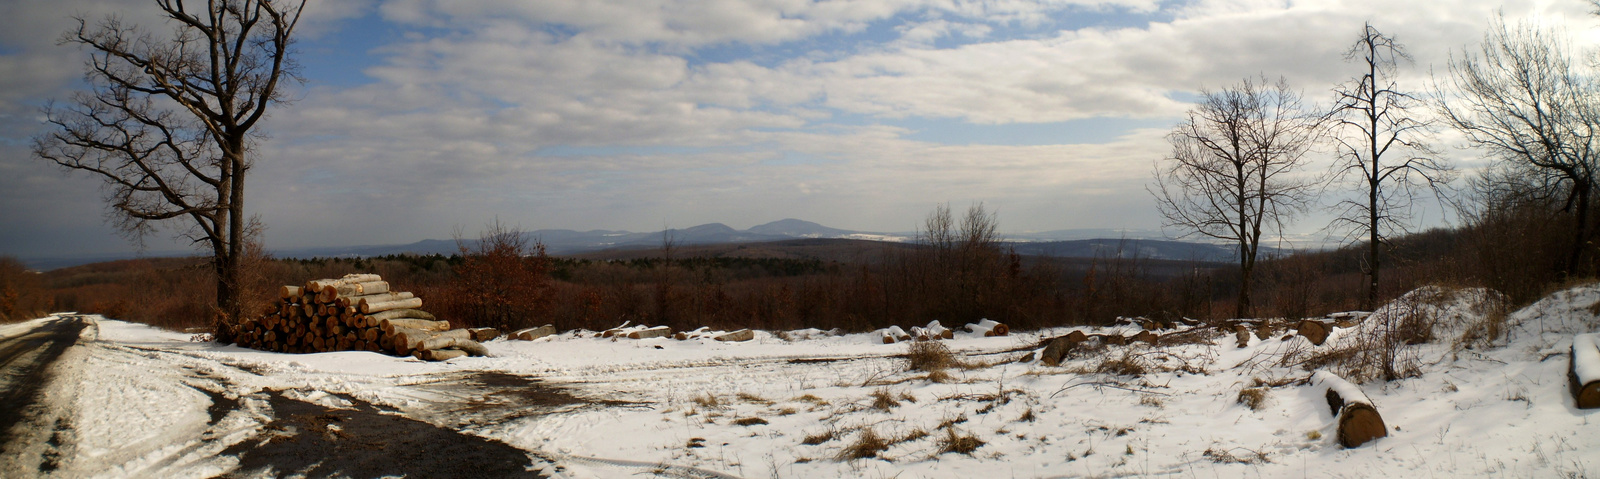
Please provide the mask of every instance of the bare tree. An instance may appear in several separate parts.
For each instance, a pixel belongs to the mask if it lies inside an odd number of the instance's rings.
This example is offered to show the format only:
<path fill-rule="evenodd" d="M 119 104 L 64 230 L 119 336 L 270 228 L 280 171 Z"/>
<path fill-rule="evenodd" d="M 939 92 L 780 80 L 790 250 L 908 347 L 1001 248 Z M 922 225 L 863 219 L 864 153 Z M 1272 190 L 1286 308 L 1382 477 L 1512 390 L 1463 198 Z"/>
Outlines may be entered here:
<path fill-rule="evenodd" d="M 1380 246 L 1388 244 L 1391 235 L 1407 232 L 1414 200 L 1421 189 L 1431 189 L 1436 193 L 1454 178 L 1454 169 L 1440 160 L 1426 142 L 1431 132 L 1432 123 L 1418 119 L 1414 110 L 1426 106 L 1419 98 L 1397 87 L 1395 78 L 1399 61 L 1411 61 L 1403 46 L 1368 23 L 1357 41 L 1346 53 L 1346 61 L 1357 61 L 1362 70 L 1360 75 L 1335 88 L 1335 105 L 1330 113 L 1338 157 L 1334 165 L 1336 179 L 1352 179 L 1365 198 L 1342 200 L 1336 207 L 1340 213 L 1331 226 L 1349 233 L 1349 237 L 1367 240 L 1366 276 L 1367 284 L 1365 307 L 1370 310 L 1378 306 L 1381 265 Z"/>
<path fill-rule="evenodd" d="M 1464 134 L 1468 142 L 1499 162 L 1496 175 L 1486 177 L 1478 186 L 1487 196 L 1525 195 L 1529 201 L 1549 203 L 1571 216 L 1570 246 L 1561 272 L 1563 276 L 1587 274 L 1582 262 L 1585 250 L 1591 248 L 1590 218 L 1600 151 L 1596 146 L 1600 127 L 1600 88 L 1592 73 L 1575 60 L 1558 36 L 1526 23 L 1510 29 L 1500 17 L 1485 35 L 1479 53 L 1466 52 L 1450 60 L 1448 83 L 1439 90 L 1436 108 L 1448 124 Z"/>
<path fill-rule="evenodd" d="M 291 38 L 305 1 L 257 0 L 214 0 L 194 7 L 181 0 L 156 0 L 173 31 L 160 37 L 111 15 L 92 26 L 83 18 L 77 18 L 77 27 L 63 36 L 62 43 L 86 46 L 90 52 L 85 74 L 90 90 L 76 93 L 65 106 L 50 105 L 44 113 L 54 130 L 35 138 L 34 155 L 72 170 L 90 172 L 104 179 L 112 216 L 120 229 L 139 242 L 164 220 L 190 218 L 184 236 L 211 253 L 216 280 L 216 339 L 230 341 L 232 324 L 244 315 L 240 300 L 240 261 L 256 224 L 244 218 L 244 182 L 258 135 L 255 128 L 271 106 L 284 100 L 283 84 L 300 80 L 290 56 Z"/>
<path fill-rule="evenodd" d="M 1299 95 L 1282 78 L 1272 84 L 1263 76 L 1214 92 L 1202 91 L 1204 98 L 1167 137 L 1173 148 L 1170 156 L 1156 163 L 1153 190 L 1165 227 L 1175 227 L 1184 231 L 1181 237 L 1202 236 L 1237 244 L 1241 284 L 1235 312 L 1238 317 L 1248 317 L 1252 310 L 1251 297 L 1252 276 L 1264 230 L 1282 233 L 1285 224 L 1306 210 L 1312 196 L 1313 182 L 1298 173 L 1317 139 L 1319 118 L 1303 109 Z"/>

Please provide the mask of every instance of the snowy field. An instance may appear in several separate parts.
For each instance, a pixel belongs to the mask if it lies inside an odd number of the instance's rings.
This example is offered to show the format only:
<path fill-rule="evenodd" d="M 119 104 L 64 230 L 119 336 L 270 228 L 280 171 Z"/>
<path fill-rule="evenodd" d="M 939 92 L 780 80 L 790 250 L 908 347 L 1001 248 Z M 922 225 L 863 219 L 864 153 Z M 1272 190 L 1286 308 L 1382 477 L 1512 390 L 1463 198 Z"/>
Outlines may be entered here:
<path fill-rule="evenodd" d="M 1069 328 L 990 338 L 962 335 L 945 342 L 967 366 L 948 369 L 943 376 L 907 369 L 906 344 L 883 345 L 876 334 L 781 339 L 765 332 L 748 342 L 604 339 L 567 334 L 528 342 L 497 340 L 486 343 L 493 356 L 431 363 L 370 353 L 277 354 L 191 341 L 187 335 L 101 318 L 56 365 L 56 380 L 43 393 L 58 417 L 41 419 L 35 454 L 56 458 L 49 475 L 112 477 L 209 477 L 237 469 L 240 459 L 221 451 L 277 432 L 264 428 L 274 416 L 268 392 L 336 408 L 366 402 L 388 411 L 508 444 L 529 453 L 529 467 L 551 476 L 576 478 L 649 476 L 800 477 L 1600 477 L 1600 410 L 1578 410 L 1568 390 L 1568 353 L 1573 334 L 1600 331 L 1592 306 L 1600 301 L 1600 285 L 1563 291 L 1505 317 L 1506 339 L 1470 348 L 1458 339 L 1485 321 L 1482 292 L 1448 290 L 1424 307 L 1440 321 L 1432 342 L 1400 349 L 1416 375 L 1390 382 L 1370 381 L 1361 386 L 1386 421 L 1389 436 L 1352 450 L 1339 446 L 1327 402 L 1299 361 L 1354 342 L 1371 321 L 1336 331 L 1322 347 L 1280 333 L 1236 348 L 1234 335 L 1204 337 L 1186 344 L 1110 346 L 1051 367 L 1027 359 L 1040 337 L 1066 334 Z M 488 372 L 530 378 L 583 399 L 574 405 L 518 402 L 491 390 L 443 387 L 454 379 Z M 1264 399 L 1253 409 L 1239 402 L 1241 388 L 1264 387 Z M 883 446 L 872 458 L 850 458 L 869 435 Z M 1142 369 L 1138 376 L 1096 371 Z"/>

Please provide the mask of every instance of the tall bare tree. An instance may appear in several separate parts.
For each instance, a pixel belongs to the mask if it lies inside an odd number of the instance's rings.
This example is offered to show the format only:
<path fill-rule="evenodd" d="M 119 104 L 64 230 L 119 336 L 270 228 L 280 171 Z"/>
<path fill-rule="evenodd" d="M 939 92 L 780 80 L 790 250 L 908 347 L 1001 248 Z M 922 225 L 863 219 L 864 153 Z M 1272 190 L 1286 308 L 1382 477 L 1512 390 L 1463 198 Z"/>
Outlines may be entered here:
<path fill-rule="evenodd" d="M 1313 193 L 1313 182 L 1299 173 L 1317 139 L 1320 119 L 1302 107 L 1300 94 L 1290 88 L 1284 79 L 1270 83 L 1264 76 L 1213 92 L 1203 91 L 1203 99 L 1167 137 L 1173 148 L 1170 156 L 1156 163 L 1153 193 L 1166 227 L 1183 229 L 1182 237 L 1202 236 L 1234 243 L 1238 249 L 1240 284 L 1235 315 L 1247 318 L 1252 310 L 1251 298 L 1252 276 L 1259 253 L 1261 237 L 1266 230 L 1281 233 L 1285 224 L 1307 209 Z"/>
<path fill-rule="evenodd" d="M 1368 23 L 1364 25 L 1362 34 L 1346 53 L 1346 61 L 1356 61 L 1362 73 L 1335 88 L 1335 104 L 1330 114 L 1338 157 L 1334 165 L 1336 178 L 1352 179 L 1364 198 L 1344 200 L 1338 203 L 1339 216 L 1333 220 L 1333 228 L 1348 232 L 1351 238 L 1366 240 L 1368 249 L 1365 270 L 1367 276 L 1366 309 L 1376 308 L 1382 267 L 1380 249 L 1392 235 L 1407 231 L 1414 200 L 1422 189 L 1431 189 L 1436 193 L 1454 178 L 1454 168 L 1440 160 L 1427 142 L 1433 125 L 1415 112 L 1427 106 L 1418 97 L 1399 88 L 1395 79 L 1400 61 L 1411 62 L 1403 46 Z"/>
<path fill-rule="evenodd" d="M 1447 83 L 1440 87 L 1436 108 L 1447 123 L 1465 135 L 1468 142 L 1498 161 L 1496 174 L 1479 181 L 1479 188 L 1490 196 L 1517 195 L 1533 201 L 1551 204 L 1571 217 L 1570 247 L 1560 273 L 1564 276 L 1592 273 L 1583 261 L 1585 251 L 1593 248 L 1590 223 L 1600 157 L 1600 87 L 1592 71 L 1576 60 L 1560 37 L 1527 22 L 1511 28 L 1499 17 L 1485 35 L 1478 53 L 1466 52 L 1451 58 Z"/>
<path fill-rule="evenodd" d="M 140 241 L 164 220 L 189 218 L 184 236 L 210 252 L 216 278 L 217 340 L 230 341 L 233 323 L 243 315 L 240 297 L 240 262 L 255 225 L 244 218 L 244 185 L 258 135 L 256 128 L 271 106 L 285 100 L 284 83 L 300 81 L 290 55 L 291 38 L 304 7 L 304 0 L 212 0 L 196 6 L 182 0 L 155 0 L 172 31 L 160 36 L 111 15 L 92 25 L 80 16 L 75 29 L 64 34 L 62 43 L 89 47 L 85 76 L 90 90 L 77 92 L 65 106 L 51 105 L 45 112 L 52 131 L 35 138 L 34 155 L 72 170 L 89 172 L 104 179 L 112 216 L 121 230 Z"/>

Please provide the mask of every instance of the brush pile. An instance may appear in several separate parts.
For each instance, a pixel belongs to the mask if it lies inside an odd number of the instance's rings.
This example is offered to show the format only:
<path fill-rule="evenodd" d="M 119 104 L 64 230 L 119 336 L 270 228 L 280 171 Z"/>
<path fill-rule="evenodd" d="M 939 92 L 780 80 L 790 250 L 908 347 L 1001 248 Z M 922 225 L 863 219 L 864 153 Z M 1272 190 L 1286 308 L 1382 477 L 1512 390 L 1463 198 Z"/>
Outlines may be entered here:
<path fill-rule="evenodd" d="M 341 278 L 312 280 L 301 286 L 284 286 L 280 288 L 280 301 L 258 319 L 244 321 L 236 341 L 240 346 L 274 352 L 307 353 L 342 351 L 368 351 L 400 356 L 412 355 L 425 360 L 443 360 L 465 355 L 482 356 L 488 353 L 479 342 L 497 337 L 500 333 L 487 328 L 469 329 L 451 329 L 449 324 L 422 310 L 423 301 L 410 292 L 390 291 L 390 285 L 375 274 L 351 274 Z"/>

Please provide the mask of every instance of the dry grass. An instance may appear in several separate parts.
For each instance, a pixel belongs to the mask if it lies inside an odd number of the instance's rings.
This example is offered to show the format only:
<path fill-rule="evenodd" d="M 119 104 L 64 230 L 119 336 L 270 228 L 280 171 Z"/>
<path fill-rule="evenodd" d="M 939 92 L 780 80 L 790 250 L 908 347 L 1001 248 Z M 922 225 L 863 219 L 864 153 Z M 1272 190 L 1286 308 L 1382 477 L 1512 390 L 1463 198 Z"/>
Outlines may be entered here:
<path fill-rule="evenodd" d="M 907 366 L 909 370 L 918 371 L 933 372 L 955 367 L 963 367 L 962 363 L 950 349 L 942 341 L 918 341 L 909 343 L 907 350 Z"/>
<path fill-rule="evenodd" d="M 704 393 L 691 399 L 693 402 L 705 408 L 712 409 L 720 408 L 723 406 L 717 397 L 708 393 Z"/>
<path fill-rule="evenodd" d="M 751 403 L 767 405 L 773 404 L 773 402 L 757 395 L 745 392 L 739 392 L 736 397 L 740 400 Z"/>
<path fill-rule="evenodd" d="M 1253 451 L 1241 448 L 1235 449 L 1241 452 L 1237 455 L 1231 450 L 1220 449 L 1216 448 L 1208 448 L 1202 455 L 1216 463 L 1254 464 L 1267 463 L 1271 462 L 1265 453 L 1260 451 Z"/>
<path fill-rule="evenodd" d="M 1140 402 L 1141 405 L 1150 406 L 1159 409 L 1164 408 L 1164 402 L 1157 396 L 1149 394 L 1141 395 Z"/>
<path fill-rule="evenodd" d="M 871 427 L 861 429 L 855 441 L 845 447 L 838 456 L 840 460 L 868 459 L 877 457 L 879 453 L 887 449 L 891 445 L 886 439 L 878 435 Z"/>
<path fill-rule="evenodd" d="M 1258 411 L 1264 406 L 1268 396 L 1269 389 L 1265 387 L 1251 387 L 1241 389 L 1238 394 L 1236 402 L 1244 405 L 1254 411 Z"/>
<path fill-rule="evenodd" d="M 925 379 L 931 382 L 936 383 L 943 384 L 952 382 L 955 379 L 945 371 L 946 370 L 940 370 L 930 371 L 926 374 Z"/>
<path fill-rule="evenodd" d="M 896 399 L 894 394 L 889 391 L 887 387 L 874 390 L 869 396 L 873 399 L 871 407 L 881 410 L 886 411 L 896 407 L 900 406 L 900 402 Z"/>
<path fill-rule="evenodd" d="M 1019 422 L 1033 422 L 1037 420 L 1037 416 L 1033 408 L 1029 406 L 1024 412 L 1017 420 Z"/>
<path fill-rule="evenodd" d="M 806 445 L 817 445 L 834 440 L 837 436 L 837 430 L 830 428 L 819 433 L 806 435 L 803 439 L 801 444 Z"/>
<path fill-rule="evenodd" d="M 749 417 L 745 418 L 741 418 L 734 421 L 734 424 L 741 426 L 768 425 L 768 421 L 758 417 Z"/>
<path fill-rule="evenodd" d="M 971 435 L 962 434 L 958 434 L 954 428 L 945 428 L 947 435 L 939 440 L 939 448 L 940 454 L 953 452 L 971 456 L 971 453 L 986 443 Z"/>

